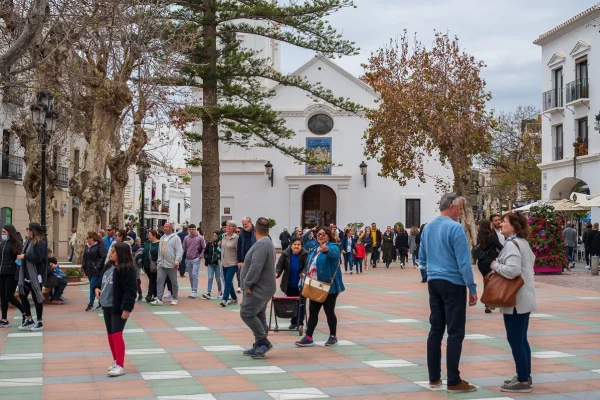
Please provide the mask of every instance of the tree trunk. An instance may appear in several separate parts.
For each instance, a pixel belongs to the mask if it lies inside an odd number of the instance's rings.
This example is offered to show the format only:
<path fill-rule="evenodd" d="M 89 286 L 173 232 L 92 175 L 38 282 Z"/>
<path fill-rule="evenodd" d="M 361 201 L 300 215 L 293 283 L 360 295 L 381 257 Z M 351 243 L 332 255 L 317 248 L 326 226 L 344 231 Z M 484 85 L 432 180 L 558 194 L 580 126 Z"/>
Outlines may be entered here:
<path fill-rule="evenodd" d="M 203 117 L 202 122 L 202 227 L 204 232 L 212 232 L 218 230 L 220 226 L 220 171 L 218 125 L 209 117 Z M 217 82 L 215 78 L 217 62 L 217 23 L 210 23 L 216 19 L 215 0 L 204 0 L 205 16 L 207 23 L 203 29 L 204 46 L 203 53 L 204 60 L 207 66 L 205 75 L 203 79 L 203 104 L 209 116 L 213 107 L 217 106 Z"/>
<path fill-rule="evenodd" d="M 124 183 L 116 180 L 111 172 L 111 181 L 110 194 L 111 202 L 109 218 L 111 224 L 116 226 L 120 229 L 124 229 L 124 190 L 127 183 L 127 179 Z"/>
<path fill-rule="evenodd" d="M 72 193 L 78 195 L 80 201 L 79 218 L 77 228 L 75 255 L 75 260 L 80 261 L 88 231 L 99 231 L 98 222 L 100 218 L 104 201 L 106 188 L 106 168 L 111 139 L 113 134 L 120 124 L 120 118 L 121 110 L 118 111 L 106 104 L 109 101 L 97 101 L 94 107 L 94 111 L 91 136 L 88 145 L 87 156 L 84 168 L 70 181 Z"/>
<path fill-rule="evenodd" d="M 454 171 L 454 192 L 465 198 L 464 210 L 464 214 L 460 221 L 465 229 L 470 248 L 473 247 L 476 241 L 476 235 L 475 222 L 473 210 L 470 200 L 471 177 L 470 170 L 465 173 L 461 173 L 461 171 Z"/>

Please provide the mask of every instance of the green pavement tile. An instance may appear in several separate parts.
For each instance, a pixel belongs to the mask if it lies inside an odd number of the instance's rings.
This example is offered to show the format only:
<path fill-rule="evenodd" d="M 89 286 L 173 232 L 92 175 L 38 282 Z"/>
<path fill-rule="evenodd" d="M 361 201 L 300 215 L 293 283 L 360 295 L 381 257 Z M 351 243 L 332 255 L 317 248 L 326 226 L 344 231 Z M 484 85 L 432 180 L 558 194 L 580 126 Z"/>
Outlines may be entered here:
<path fill-rule="evenodd" d="M 137 371 L 141 373 L 144 372 L 148 372 L 171 371 L 178 371 L 183 369 L 180 365 L 174 362 L 158 365 L 154 363 L 149 363 L 147 364 L 142 362 L 138 364 L 134 363 Z"/>
<path fill-rule="evenodd" d="M 0 362 L 0 378 L 6 378 L 5 374 L 12 371 L 25 372 L 29 372 L 36 374 L 32 376 L 41 376 L 42 368 L 42 364 L 34 365 L 29 365 L 23 364 L 19 365 L 15 364 L 11 364 L 12 360 L 10 361 L 4 361 Z"/>
<path fill-rule="evenodd" d="M 128 355 L 127 358 L 136 365 L 146 364 L 153 363 L 159 365 L 168 364 L 173 363 L 173 358 L 168 354 L 148 354 L 146 355 Z"/>
<path fill-rule="evenodd" d="M 139 349 L 154 348 L 158 348 L 160 347 L 158 343 L 154 340 L 152 339 L 146 339 L 136 340 L 132 338 L 127 338 L 126 334 L 125 337 L 126 349 Z"/>
<path fill-rule="evenodd" d="M 4 387 L 0 388 L 0 398 L 5 399 L 5 396 L 19 396 L 19 399 L 24 398 L 34 398 L 41 399 L 42 393 L 42 386 L 21 386 L 19 387 Z"/>
<path fill-rule="evenodd" d="M 245 377 L 247 378 L 258 386 L 263 390 L 276 390 L 280 389 L 301 388 L 305 388 L 313 386 L 297 378 L 285 379 L 279 379 L 279 375 L 284 375 L 282 374 L 275 374 L 278 376 L 273 377 L 269 380 L 257 380 L 253 379 L 262 375 L 246 375 Z"/>
<path fill-rule="evenodd" d="M 600 360 L 591 360 L 587 358 L 579 356 L 575 357 L 566 357 L 552 358 L 551 360 L 558 363 L 565 364 L 578 367 L 584 370 L 593 370 L 600 369 Z"/>
<path fill-rule="evenodd" d="M 245 360 L 233 361 L 223 361 L 228 367 L 233 368 L 247 367 L 260 366 L 268 366 L 272 365 L 268 360 L 264 359 L 253 359 L 249 357 L 246 357 Z"/>
<path fill-rule="evenodd" d="M 146 382 L 156 396 L 169 396 L 182 395 L 205 394 L 209 392 L 196 380 L 192 378 L 187 379 L 154 380 L 146 381 Z"/>
<path fill-rule="evenodd" d="M 391 356 L 375 352 L 371 353 L 353 355 L 351 358 L 357 361 L 370 361 L 389 360 Z"/>

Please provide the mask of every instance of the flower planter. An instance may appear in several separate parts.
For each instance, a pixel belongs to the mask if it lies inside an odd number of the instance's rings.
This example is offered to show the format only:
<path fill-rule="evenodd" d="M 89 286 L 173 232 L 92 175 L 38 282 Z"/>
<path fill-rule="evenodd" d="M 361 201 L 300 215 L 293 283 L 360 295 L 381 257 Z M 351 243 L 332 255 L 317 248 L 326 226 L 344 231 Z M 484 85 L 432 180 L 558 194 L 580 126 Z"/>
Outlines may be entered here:
<path fill-rule="evenodd" d="M 536 274 L 539 273 L 562 273 L 563 267 L 561 266 L 546 266 L 542 267 L 534 267 L 534 271 Z"/>
<path fill-rule="evenodd" d="M 68 276 L 66 277 L 67 283 L 72 282 L 81 282 L 81 276 Z"/>

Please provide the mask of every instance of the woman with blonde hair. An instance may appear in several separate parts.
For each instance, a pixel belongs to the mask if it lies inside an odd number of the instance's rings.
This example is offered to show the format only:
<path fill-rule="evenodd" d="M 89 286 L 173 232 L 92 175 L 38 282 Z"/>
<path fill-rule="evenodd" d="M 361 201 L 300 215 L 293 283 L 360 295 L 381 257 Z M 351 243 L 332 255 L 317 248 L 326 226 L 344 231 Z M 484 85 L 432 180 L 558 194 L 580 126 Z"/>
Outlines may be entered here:
<path fill-rule="evenodd" d="M 237 252 L 239 237 L 235 232 L 237 225 L 234 221 L 230 220 L 226 222 L 225 230 L 226 234 L 222 237 L 220 245 L 221 250 L 224 282 L 225 286 L 222 299 L 220 306 L 225 307 L 229 304 L 237 304 L 237 296 L 233 284 L 233 279 L 238 268 L 237 256 Z M 231 301 L 228 302 L 229 296 L 231 296 Z"/>

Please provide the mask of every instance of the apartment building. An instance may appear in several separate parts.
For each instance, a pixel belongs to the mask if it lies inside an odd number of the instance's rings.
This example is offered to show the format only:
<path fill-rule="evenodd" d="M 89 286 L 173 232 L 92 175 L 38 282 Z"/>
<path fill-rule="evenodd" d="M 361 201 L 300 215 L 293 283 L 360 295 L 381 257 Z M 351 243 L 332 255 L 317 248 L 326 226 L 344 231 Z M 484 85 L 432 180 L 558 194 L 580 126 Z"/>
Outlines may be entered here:
<path fill-rule="evenodd" d="M 539 166 L 542 171 L 542 200 L 555 200 L 568 198 L 573 191 L 591 195 L 600 195 L 600 180 L 598 176 L 600 169 L 600 82 L 593 80 L 599 76 L 593 71 L 600 72 L 600 36 L 597 25 L 600 20 L 600 4 L 586 10 L 540 36 L 533 42 L 542 48 L 542 98 L 543 102 L 542 135 L 542 160 Z"/>

